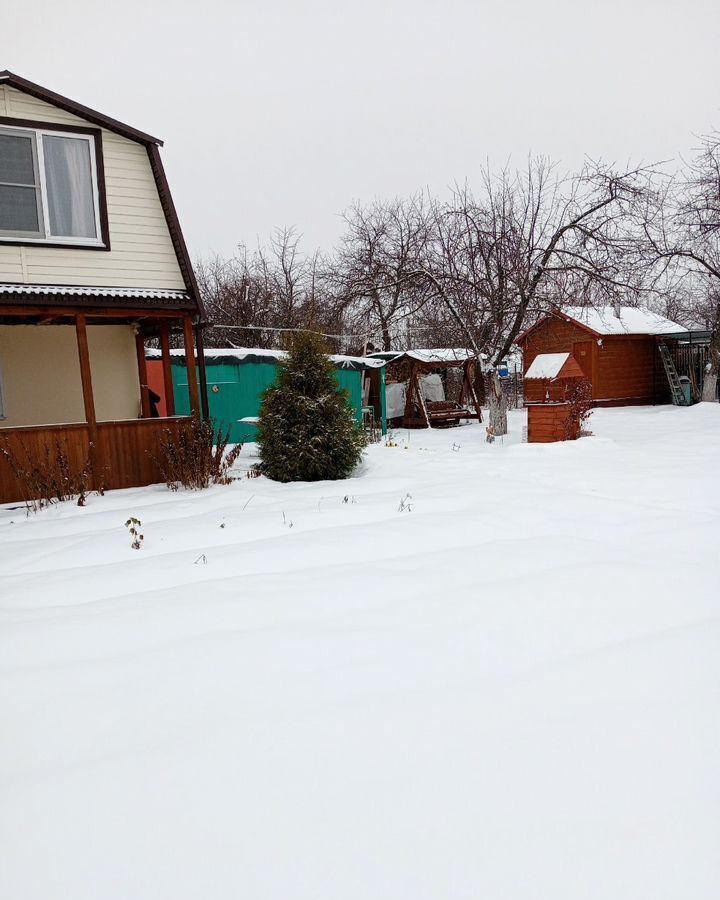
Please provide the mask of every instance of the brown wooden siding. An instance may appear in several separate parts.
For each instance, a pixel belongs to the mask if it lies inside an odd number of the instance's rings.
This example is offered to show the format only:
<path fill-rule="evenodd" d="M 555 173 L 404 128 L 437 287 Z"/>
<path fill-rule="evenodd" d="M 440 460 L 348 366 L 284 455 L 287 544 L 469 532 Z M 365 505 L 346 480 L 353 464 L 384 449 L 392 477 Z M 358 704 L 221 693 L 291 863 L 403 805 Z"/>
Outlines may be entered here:
<path fill-rule="evenodd" d="M 555 442 L 570 439 L 577 439 L 577 429 L 568 435 L 567 423 L 570 407 L 568 403 L 542 403 L 535 405 L 529 405 L 528 410 L 528 442 Z"/>
<path fill-rule="evenodd" d="M 556 319 L 548 319 L 531 332 L 523 343 L 523 364 L 525 373 L 537 355 L 544 353 L 573 352 L 575 343 L 591 341 L 597 346 L 588 331 L 572 323 Z M 545 400 L 546 385 L 541 381 L 524 381 L 525 402 L 541 402 Z M 551 399 L 559 400 L 563 397 L 551 388 Z M 578 361 L 585 372 L 585 357 L 581 357 Z"/>
<path fill-rule="evenodd" d="M 644 337 L 605 337 L 599 351 L 595 398 L 599 400 L 628 400 L 651 403 L 655 400 L 656 386 L 655 368 L 656 340 L 652 335 Z"/>
<path fill-rule="evenodd" d="M 189 426 L 189 418 L 177 418 L 168 419 L 148 419 L 98 423 L 98 458 L 105 489 L 136 487 L 161 482 L 162 478 L 157 461 L 160 453 L 161 436 L 169 430 L 177 435 L 181 428 Z M 71 471 L 80 472 L 88 462 L 90 451 L 89 431 L 87 423 L 0 429 L 0 448 L 5 447 L 19 459 L 40 463 L 47 458 L 48 448 L 53 456 L 58 441 L 67 454 Z M 8 461 L 0 454 L 0 503 L 20 502 L 34 498 L 26 496 L 24 486 L 15 475 Z"/>

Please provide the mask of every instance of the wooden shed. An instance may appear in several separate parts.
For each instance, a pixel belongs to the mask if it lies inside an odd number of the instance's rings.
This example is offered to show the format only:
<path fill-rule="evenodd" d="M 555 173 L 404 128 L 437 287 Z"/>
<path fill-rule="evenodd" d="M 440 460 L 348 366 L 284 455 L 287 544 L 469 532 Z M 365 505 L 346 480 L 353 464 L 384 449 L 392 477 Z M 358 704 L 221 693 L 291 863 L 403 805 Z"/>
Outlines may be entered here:
<path fill-rule="evenodd" d="M 227 349 L 206 349 L 204 353 L 209 413 L 219 427 L 229 429 L 231 442 L 240 443 L 256 440 L 256 421 L 260 411 L 263 392 L 276 381 L 280 364 L 286 356 L 285 351 L 254 348 L 231 348 Z M 361 423 L 371 417 L 376 427 L 386 433 L 385 386 L 385 361 L 368 358 L 336 355 L 330 357 L 334 364 L 339 387 L 346 390 L 357 421 Z M 189 409 L 188 371 L 185 350 L 171 350 L 172 388 L 176 410 L 182 415 Z M 163 379 L 161 355 L 158 350 L 146 350 L 149 387 L 161 398 L 158 404 L 159 412 L 163 413 L 167 390 Z"/>
<path fill-rule="evenodd" d="M 624 306 L 573 307 L 552 311 L 519 336 L 516 342 L 523 352 L 525 378 L 538 354 L 569 353 L 577 362 L 591 386 L 593 403 L 597 406 L 615 406 L 664 403 L 671 400 L 670 387 L 659 349 L 662 341 L 672 342 L 683 327 L 645 309 Z M 539 379 L 525 382 L 525 404 L 544 400 L 546 388 Z"/>

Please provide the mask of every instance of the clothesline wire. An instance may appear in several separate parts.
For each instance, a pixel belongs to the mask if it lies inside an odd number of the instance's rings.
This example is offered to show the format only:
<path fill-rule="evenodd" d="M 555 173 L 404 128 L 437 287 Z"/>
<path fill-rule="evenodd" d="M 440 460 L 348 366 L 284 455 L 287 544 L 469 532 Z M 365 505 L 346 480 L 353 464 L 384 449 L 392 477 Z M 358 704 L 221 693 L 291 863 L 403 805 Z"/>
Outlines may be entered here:
<path fill-rule="evenodd" d="M 361 339 L 366 339 L 378 335 L 379 329 L 374 329 L 366 332 L 338 334 L 320 332 L 310 328 L 280 327 L 249 325 L 234 325 L 213 324 L 206 326 L 212 329 L 235 330 L 268 331 L 280 333 L 311 333 L 323 337 L 340 340 Z M 406 332 L 420 332 L 428 330 L 424 327 L 411 327 L 406 329 Z"/>

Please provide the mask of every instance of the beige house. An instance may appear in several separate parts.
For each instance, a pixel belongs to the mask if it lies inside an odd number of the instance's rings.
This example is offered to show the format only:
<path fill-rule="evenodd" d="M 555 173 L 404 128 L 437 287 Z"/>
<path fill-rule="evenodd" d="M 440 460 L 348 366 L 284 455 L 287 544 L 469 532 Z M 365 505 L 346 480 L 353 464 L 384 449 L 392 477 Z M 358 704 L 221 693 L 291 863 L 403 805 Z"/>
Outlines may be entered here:
<path fill-rule="evenodd" d="M 0 450 L 26 457 L 42 453 L 60 439 L 75 465 L 92 461 L 94 481 L 107 487 L 128 487 L 160 480 L 155 451 L 161 431 L 185 426 L 174 414 L 169 352 L 170 332 L 182 332 L 188 354 L 190 402 L 193 412 L 208 409 L 205 391 L 199 389 L 195 371 L 195 342 L 201 343 L 202 311 L 194 275 L 161 162 L 157 139 L 6 71 L 0 73 Z M 165 362 L 169 420 L 156 418 L 145 371 L 145 338 L 159 336 Z M 23 499 L 23 489 L 5 454 L 0 454 L 0 503 Z"/>

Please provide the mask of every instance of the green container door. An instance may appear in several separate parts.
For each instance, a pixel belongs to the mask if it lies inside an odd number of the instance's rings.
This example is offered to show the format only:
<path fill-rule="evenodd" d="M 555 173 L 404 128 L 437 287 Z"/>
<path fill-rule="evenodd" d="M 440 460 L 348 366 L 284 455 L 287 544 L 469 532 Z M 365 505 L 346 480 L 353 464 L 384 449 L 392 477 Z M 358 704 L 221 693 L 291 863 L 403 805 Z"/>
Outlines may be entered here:
<path fill-rule="evenodd" d="M 362 372 L 342 369 L 336 369 L 336 377 L 340 388 L 348 392 L 349 396 L 349 401 L 354 411 L 356 421 L 361 424 L 362 422 Z"/>

